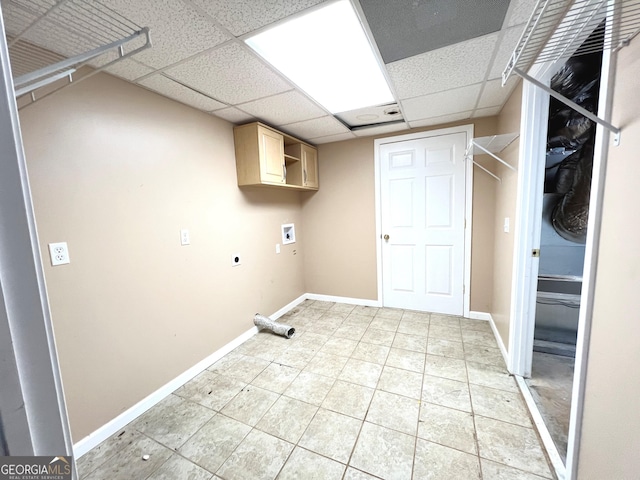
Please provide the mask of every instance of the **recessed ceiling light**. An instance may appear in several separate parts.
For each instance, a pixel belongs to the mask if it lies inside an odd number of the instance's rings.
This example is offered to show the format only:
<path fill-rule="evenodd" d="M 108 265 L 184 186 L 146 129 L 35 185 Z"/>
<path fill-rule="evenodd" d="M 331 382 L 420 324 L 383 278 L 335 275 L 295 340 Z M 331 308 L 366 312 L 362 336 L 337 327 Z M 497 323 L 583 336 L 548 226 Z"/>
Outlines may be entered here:
<path fill-rule="evenodd" d="M 245 40 L 248 45 L 301 89 L 332 113 L 338 113 L 393 102 L 393 96 L 356 13 L 348 0 L 340 0 L 264 31 Z"/>

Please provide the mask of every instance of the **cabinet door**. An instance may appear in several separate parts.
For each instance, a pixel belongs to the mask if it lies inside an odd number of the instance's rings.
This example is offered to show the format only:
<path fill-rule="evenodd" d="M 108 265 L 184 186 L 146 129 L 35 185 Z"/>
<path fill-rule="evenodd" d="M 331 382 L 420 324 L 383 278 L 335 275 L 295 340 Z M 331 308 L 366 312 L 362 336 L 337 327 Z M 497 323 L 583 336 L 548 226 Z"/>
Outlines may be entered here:
<path fill-rule="evenodd" d="M 284 183 L 285 179 L 284 168 L 284 139 L 282 135 L 265 128 L 259 127 L 258 132 L 260 161 L 261 181 L 271 183 Z"/>
<path fill-rule="evenodd" d="M 318 188 L 318 174 L 317 151 L 316 149 L 303 145 L 302 148 L 303 177 L 303 186 L 311 188 Z"/>

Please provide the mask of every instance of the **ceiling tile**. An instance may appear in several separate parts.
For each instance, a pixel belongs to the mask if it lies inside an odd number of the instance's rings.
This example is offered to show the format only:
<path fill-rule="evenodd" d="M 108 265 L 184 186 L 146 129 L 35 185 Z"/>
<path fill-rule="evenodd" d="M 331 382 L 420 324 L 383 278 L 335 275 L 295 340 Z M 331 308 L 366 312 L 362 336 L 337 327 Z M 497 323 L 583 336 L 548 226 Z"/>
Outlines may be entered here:
<path fill-rule="evenodd" d="M 446 47 L 392 63 L 387 66 L 392 81 L 400 99 L 415 97 L 480 82 L 484 80 L 494 49 L 499 34 L 491 34 L 479 38 Z"/>
<path fill-rule="evenodd" d="M 223 109 L 214 111 L 212 114 L 228 121 L 235 124 L 243 124 L 255 120 L 252 116 L 238 109 L 233 107 Z"/>
<path fill-rule="evenodd" d="M 349 131 L 346 127 L 332 116 L 327 115 L 319 118 L 290 124 L 281 126 L 282 129 L 290 133 L 291 135 L 303 138 L 313 138 L 344 133 Z"/>
<path fill-rule="evenodd" d="M 345 133 L 334 135 L 330 135 L 321 137 L 313 138 L 309 140 L 312 144 L 323 144 L 328 143 L 349 140 L 357 138 L 353 133 L 349 132 L 350 133 Z"/>
<path fill-rule="evenodd" d="M 404 122 L 388 125 L 382 125 L 353 130 L 352 133 L 358 137 L 365 137 L 390 133 L 407 130 L 409 129 L 408 125 Z"/>
<path fill-rule="evenodd" d="M 452 122 L 457 121 L 463 120 L 471 118 L 471 111 L 466 111 L 453 114 L 446 115 L 415 121 L 409 123 L 411 128 L 417 128 L 444 124 Z"/>
<path fill-rule="evenodd" d="M 524 29 L 524 25 L 518 26 L 505 30 L 492 66 L 488 78 L 491 79 L 500 78 L 517 44 Z"/>
<path fill-rule="evenodd" d="M 6 34 L 12 36 L 16 36 L 36 20 L 39 16 L 36 9 L 26 9 L 17 2 L 7 1 L 3 0 L 1 5 L 2 11 L 2 18 L 5 26 Z"/>
<path fill-rule="evenodd" d="M 239 36 L 279 20 L 307 8 L 323 2 L 325 0 L 272 0 L 268 1 L 242 0 L 190 0 L 202 9 L 234 35 Z"/>
<path fill-rule="evenodd" d="M 226 107 L 226 105 L 210 98 L 184 86 L 160 74 L 156 74 L 139 82 L 140 84 L 163 95 L 201 110 L 206 111 L 218 110 Z"/>
<path fill-rule="evenodd" d="M 495 106 L 502 106 L 508 99 L 512 92 L 518 81 L 516 77 L 512 77 L 503 88 L 501 79 L 487 81 L 477 106 L 479 108 L 483 108 Z"/>
<path fill-rule="evenodd" d="M 231 43 L 215 49 L 165 71 L 168 75 L 183 83 L 224 102 L 235 105 L 290 90 L 292 86 L 260 61 L 257 57 L 239 44 Z"/>
<path fill-rule="evenodd" d="M 275 125 L 282 125 L 325 116 L 327 113 L 301 93 L 296 91 L 288 92 L 242 104 L 240 108 L 256 117 L 261 119 L 268 123 Z"/>
<path fill-rule="evenodd" d="M 146 66 L 131 59 L 126 59 L 119 61 L 105 70 L 106 72 L 128 80 L 132 81 L 153 71 L 151 68 Z"/>
<path fill-rule="evenodd" d="M 476 84 L 468 86 L 434 94 L 408 99 L 401 102 L 403 106 L 403 111 L 406 119 L 411 122 L 418 120 L 461 112 L 471 110 L 475 108 L 478 95 L 481 88 L 481 84 Z"/>
<path fill-rule="evenodd" d="M 525 23 L 529 20 L 536 4 L 538 0 L 511 0 L 511 7 L 508 13 L 507 12 L 506 25 L 509 27 Z"/>
<path fill-rule="evenodd" d="M 154 68 L 161 68 L 179 61 L 220 44 L 225 41 L 231 39 L 229 35 L 211 23 L 209 19 L 190 6 L 176 0 L 104 0 L 105 4 L 141 26 L 149 26 L 153 47 L 136 55 L 136 59 Z"/>
<path fill-rule="evenodd" d="M 494 116 L 499 114 L 502 108 L 502 106 L 496 106 L 498 107 L 493 107 L 477 109 L 474 113 L 473 116 L 475 118 L 490 116 Z"/>

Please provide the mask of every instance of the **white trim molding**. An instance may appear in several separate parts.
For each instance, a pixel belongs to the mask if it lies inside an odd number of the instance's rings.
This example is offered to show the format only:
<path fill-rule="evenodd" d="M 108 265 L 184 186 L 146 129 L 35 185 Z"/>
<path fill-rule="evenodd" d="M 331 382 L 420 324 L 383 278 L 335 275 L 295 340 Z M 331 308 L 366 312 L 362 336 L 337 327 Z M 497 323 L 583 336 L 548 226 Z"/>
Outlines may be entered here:
<path fill-rule="evenodd" d="M 362 299 L 348 297 L 344 297 L 327 295 L 319 294 L 308 293 L 305 295 L 306 299 L 313 300 L 330 302 L 343 303 L 353 305 L 375 307 L 382 307 L 382 303 L 378 300 Z"/>
<path fill-rule="evenodd" d="M 511 370 L 509 362 L 509 356 L 508 351 L 503 341 L 501 336 L 498 331 L 497 327 L 493 318 L 489 313 L 489 318 L 488 320 L 497 343 L 500 351 L 507 366 L 508 371 L 511 373 Z"/>
<path fill-rule="evenodd" d="M 566 471 L 565 466 L 541 414 L 538 409 L 534 399 L 524 378 L 518 375 L 514 375 L 514 377 L 540 437 L 558 480 L 565 480 L 566 476 Z"/>
<path fill-rule="evenodd" d="M 602 217 L 608 152 L 613 135 L 605 128 L 599 125 L 596 129 L 587 233 L 585 259 L 578 326 L 576 352 L 567 448 L 566 477 L 571 480 L 577 480 L 583 415 L 590 340 L 593 314 Z M 617 56 L 608 49 L 603 52 L 598 111 L 603 118 L 610 119 L 611 117 Z M 611 29 L 614 19 L 610 16 L 607 21 L 607 29 Z M 608 6 L 612 12 L 613 2 Z"/>
<path fill-rule="evenodd" d="M 173 392 L 194 378 L 214 363 L 252 337 L 258 332 L 258 328 L 254 326 L 195 365 L 155 391 L 98 429 L 74 444 L 74 456 L 79 458 L 153 407 Z"/>
<path fill-rule="evenodd" d="M 471 311 L 470 310 L 468 318 L 470 319 L 486 321 L 492 321 L 492 319 L 491 314 L 487 312 Z"/>
<path fill-rule="evenodd" d="M 255 335 L 259 330 L 254 326 L 187 370 L 170 381 L 98 429 L 74 444 L 73 449 L 75 458 L 79 458 L 108 438 L 164 399 L 174 391 L 184 385 L 217 361 Z M 307 293 L 299 297 L 268 317 L 274 320 L 280 317 L 307 299 Z"/>

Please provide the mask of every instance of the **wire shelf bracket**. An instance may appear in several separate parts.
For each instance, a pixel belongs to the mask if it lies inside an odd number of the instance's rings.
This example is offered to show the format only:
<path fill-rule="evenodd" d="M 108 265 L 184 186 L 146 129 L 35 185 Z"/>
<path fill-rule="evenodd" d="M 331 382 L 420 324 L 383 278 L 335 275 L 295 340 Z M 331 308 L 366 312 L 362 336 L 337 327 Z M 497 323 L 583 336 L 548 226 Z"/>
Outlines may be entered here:
<path fill-rule="evenodd" d="M 22 101 L 21 109 L 72 84 L 76 84 L 152 46 L 149 28 L 142 28 L 96 0 L 2 0 L 3 15 L 6 27 L 16 99 L 30 94 L 29 101 Z M 42 89 L 43 94 L 36 95 Z M 62 82 L 66 77 L 69 82 Z"/>
<path fill-rule="evenodd" d="M 538 0 L 518 43 L 502 75 L 503 86 L 513 73 L 538 87 L 561 102 L 612 132 L 614 145 L 619 145 L 621 130 L 607 121 L 588 111 L 551 89 L 545 84 L 525 73 L 533 64 L 548 62 L 556 64 L 564 63 L 569 57 L 611 50 L 615 52 L 629 44 L 640 32 L 640 0 Z M 607 27 L 602 37 L 595 39 L 589 38 L 596 28 L 606 21 Z"/>
<path fill-rule="evenodd" d="M 480 155 L 487 154 L 505 166 L 513 171 L 518 171 L 514 167 L 496 155 L 502 151 L 516 139 L 520 135 L 517 133 L 507 133 L 509 134 L 494 135 L 492 136 L 472 138 L 465 152 L 465 158 L 470 161 L 479 168 L 501 183 L 501 178 L 482 165 L 477 162 L 473 159 L 473 155 Z"/>

